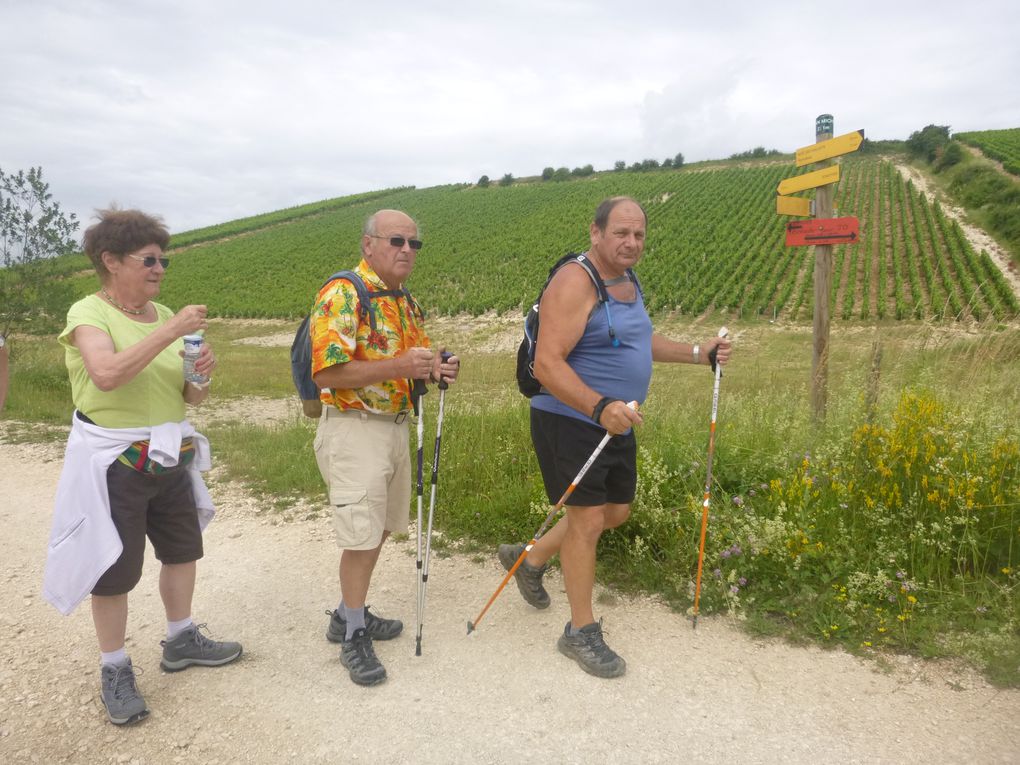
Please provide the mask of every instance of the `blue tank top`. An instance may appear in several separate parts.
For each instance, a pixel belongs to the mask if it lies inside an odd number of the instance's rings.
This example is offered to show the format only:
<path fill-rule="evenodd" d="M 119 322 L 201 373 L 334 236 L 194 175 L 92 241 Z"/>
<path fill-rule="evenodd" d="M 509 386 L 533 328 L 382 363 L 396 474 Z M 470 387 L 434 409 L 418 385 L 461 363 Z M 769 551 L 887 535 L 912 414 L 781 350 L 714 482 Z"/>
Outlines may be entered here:
<path fill-rule="evenodd" d="M 642 404 L 647 396 L 652 370 L 652 356 L 651 345 L 653 329 L 639 289 L 635 300 L 630 302 L 619 301 L 611 296 L 607 303 L 619 346 L 612 346 L 605 308 L 599 307 L 589 319 L 583 335 L 566 359 L 568 364 L 588 386 L 602 395 L 628 402 L 634 400 Z M 561 402 L 544 389 L 531 399 L 531 406 L 540 410 L 563 415 L 591 423 L 591 412 L 581 412 Z"/>

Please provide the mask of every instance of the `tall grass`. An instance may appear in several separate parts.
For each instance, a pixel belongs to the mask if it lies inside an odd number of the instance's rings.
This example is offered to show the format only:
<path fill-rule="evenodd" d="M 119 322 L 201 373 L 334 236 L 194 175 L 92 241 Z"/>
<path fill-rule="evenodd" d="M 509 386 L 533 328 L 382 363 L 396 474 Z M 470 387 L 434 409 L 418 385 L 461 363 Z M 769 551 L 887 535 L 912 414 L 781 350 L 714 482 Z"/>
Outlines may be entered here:
<path fill-rule="evenodd" d="M 722 380 L 701 612 L 732 614 L 754 629 L 872 653 L 889 650 L 969 658 L 1002 685 L 1020 685 L 1020 398 L 1020 330 L 992 325 L 963 329 L 921 325 L 844 330 L 833 336 L 828 407 L 824 428 L 812 427 L 808 403 L 811 332 L 752 324 L 734 329 L 736 353 Z M 639 428 L 639 489 L 630 520 L 600 541 L 600 578 L 622 589 L 657 593 L 679 610 L 691 608 L 713 379 L 705 369 L 657 364 Z M 527 404 L 514 390 L 512 355 L 463 351 L 463 377 L 447 394 L 435 524 L 447 540 L 466 549 L 492 550 L 500 542 L 528 539 L 549 511 L 530 443 Z M 272 425 L 212 422 L 207 430 L 219 460 L 268 498 L 325 500 L 311 449 L 315 423 L 297 419 Z M 238 336 L 266 330 L 222 324 L 209 330 L 221 360 L 214 385 L 217 397 L 290 396 L 285 349 L 232 344 Z M 19 351 L 8 417 L 65 422 L 69 406 L 60 355 L 51 342 Z M 426 396 L 426 461 L 432 453 L 438 390 Z M 868 381 L 871 347 L 879 339 L 884 361 L 877 383 Z M 707 333 L 663 320 L 660 325 L 679 337 Z"/>

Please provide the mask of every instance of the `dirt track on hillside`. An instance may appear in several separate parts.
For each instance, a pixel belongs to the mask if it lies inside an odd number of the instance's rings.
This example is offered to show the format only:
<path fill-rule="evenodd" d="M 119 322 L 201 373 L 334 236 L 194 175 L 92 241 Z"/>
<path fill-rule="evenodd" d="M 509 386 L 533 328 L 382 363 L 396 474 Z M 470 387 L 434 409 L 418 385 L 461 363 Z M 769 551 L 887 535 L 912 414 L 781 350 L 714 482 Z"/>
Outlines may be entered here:
<path fill-rule="evenodd" d="M 376 645 L 390 678 L 378 688 L 355 688 L 339 664 L 336 647 L 324 640 L 325 610 L 337 602 L 336 555 L 327 518 L 317 511 L 286 522 L 239 486 L 216 481 L 213 488 L 220 513 L 207 531 L 207 557 L 202 561 L 194 614 L 218 636 L 243 641 L 246 654 L 232 666 L 165 674 L 157 666 L 164 621 L 156 587 L 157 566 L 150 553 L 142 582 L 132 596 L 128 646 L 153 715 L 135 727 L 119 728 L 107 722 L 98 695 L 98 655 L 87 606 L 63 618 L 40 597 L 42 567 L 62 446 L 0 445 L 1 521 L 7 532 L 0 568 L 0 763 L 227 763 L 335 762 L 512 763 L 534 757 L 551 763 L 1016 762 L 1020 725 L 1020 691 L 996 690 L 972 673 L 951 665 L 893 657 L 891 670 L 843 653 L 750 639 L 724 618 L 703 618 L 695 632 L 686 618 L 651 600 L 623 598 L 603 592 L 600 605 L 608 640 L 628 661 L 628 674 L 612 682 L 589 677 L 554 649 L 568 612 L 558 576 L 551 576 L 552 608 L 541 613 L 525 606 L 511 585 L 470 637 L 465 629 L 502 576 L 495 557 L 478 562 L 463 556 L 433 558 L 422 657 L 415 657 L 411 629 L 395 641 Z M 415 583 L 413 545 L 393 542 L 383 552 L 370 600 L 378 612 L 413 623 Z"/>

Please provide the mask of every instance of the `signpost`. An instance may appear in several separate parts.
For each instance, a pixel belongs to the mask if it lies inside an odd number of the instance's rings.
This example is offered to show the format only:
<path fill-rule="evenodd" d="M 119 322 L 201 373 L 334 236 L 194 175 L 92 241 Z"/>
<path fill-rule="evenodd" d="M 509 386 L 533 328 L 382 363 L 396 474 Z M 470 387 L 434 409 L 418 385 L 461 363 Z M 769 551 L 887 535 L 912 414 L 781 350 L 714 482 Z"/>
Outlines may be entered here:
<path fill-rule="evenodd" d="M 838 244 L 851 245 L 859 242 L 859 223 L 856 217 L 832 218 L 833 185 L 840 180 L 840 169 L 833 158 L 855 151 L 864 143 L 864 130 L 859 130 L 833 138 L 834 120 L 832 115 L 824 114 L 816 118 L 816 143 L 797 149 L 795 164 L 799 167 L 820 162 L 819 169 L 783 180 L 777 187 L 776 209 L 778 214 L 805 217 L 815 215 L 815 220 L 793 221 L 786 224 L 786 246 L 814 246 L 814 347 L 813 351 L 811 401 L 816 424 L 824 424 L 827 394 L 828 347 L 830 330 L 830 311 L 829 300 L 832 276 L 832 246 Z M 814 200 L 784 195 L 816 188 Z"/>
<path fill-rule="evenodd" d="M 799 167 L 852 152 L 857 150 L 862 145 L 864 138 L 864 133 L 863 129 L 797 149 L 795 156 L 795 165 Z"/>
<path fill-rule="evenodd" d="M 830 245 L 839 244 L 856 244 L 859 237 L 859 223 L 857 217 L 843 217 L 827 219 L 816 219 L 808 221 L 794 221 L 787 224 L 786 229 L 786 246 Z"/>
<path fill-rule="evenodd" d="M 840 170 L 838 164 L 825 168 L 785 179 L 779 183 L 777 190 L 780 195 L 785 195 L 838 182 L 840 178 Z"/>
<path fill-rule="evenodd" d="M 777 214 L 799 216 L 806 217 L 812 214 L 814 205 L 812 200 L 806 198 L 782 196 L 776 196 L 776 208 Z"/>

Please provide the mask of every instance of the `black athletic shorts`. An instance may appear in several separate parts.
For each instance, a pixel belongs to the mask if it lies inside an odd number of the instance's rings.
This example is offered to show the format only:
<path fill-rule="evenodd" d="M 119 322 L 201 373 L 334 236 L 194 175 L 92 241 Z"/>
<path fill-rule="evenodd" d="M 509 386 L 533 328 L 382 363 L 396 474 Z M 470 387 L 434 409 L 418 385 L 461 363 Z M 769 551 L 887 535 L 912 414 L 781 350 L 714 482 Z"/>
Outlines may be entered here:
<path fill-rule="evenodd" d="M 531 408 L 531 434 L 549 502 L 553 504 L 559 501 L 606 433 L 604 428 L 575 418 Z M 632 430 L 629 434 L 616 436 L 609 441 L 565 503 L 571 506 L 588 507 L 606 504 L 629 504 L 634 500 L 636 485 L 636 439 Z"/>
<path fill-rule="evenodd" d="M 188 563 L 203 558 L 203 541 L 188 468 L 177 467 L 160 474 L 142 473 L 115 460 L 108 469 L 107 479 L 112 519 L 123 544 L 121 556 L 102 576 L 92 590 L 93 595 L 110 596 L 130 592 L 141 578 L 146 535 L 152 543 L 157 559 L 166 564 Z"/>

